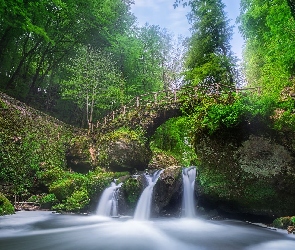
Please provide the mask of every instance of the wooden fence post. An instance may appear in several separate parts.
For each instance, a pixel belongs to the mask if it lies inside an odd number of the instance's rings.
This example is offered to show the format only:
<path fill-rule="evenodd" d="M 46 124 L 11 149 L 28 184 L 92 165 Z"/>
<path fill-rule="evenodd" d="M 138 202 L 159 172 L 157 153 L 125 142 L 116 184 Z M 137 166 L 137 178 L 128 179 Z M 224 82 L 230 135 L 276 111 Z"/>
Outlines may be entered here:
<path fill-rule="evenodd" d="M 104 122 L 105 126 L 107 123 L 107 119 L 108 118 L 104 117 Z"/>
<path fill-rule="evenodd" d="M 217 83 L 216 85 L 217 89 L 217 93 L 219 93 L 220 89 L 220 85 Z"/>
<path fill-rule="evenodd" d="M 123 114 L 125 117 L 126 111 L 126 106 L 124 104 L 123 109 Z"/>
<path fill-rule="evenodd" d="M 139 97 L 136 97 L 136 107 L 139 107 Z"/>
<path fill-rule="evenodd" d="M 154 93 L 154 103 L 157 104 L 157 93 Z"/>
<path fill-rule="evenodd" d="M 113 111 L 112 114 L 112 120 L 116 119 L 115 118 L 115 111 Z"/>

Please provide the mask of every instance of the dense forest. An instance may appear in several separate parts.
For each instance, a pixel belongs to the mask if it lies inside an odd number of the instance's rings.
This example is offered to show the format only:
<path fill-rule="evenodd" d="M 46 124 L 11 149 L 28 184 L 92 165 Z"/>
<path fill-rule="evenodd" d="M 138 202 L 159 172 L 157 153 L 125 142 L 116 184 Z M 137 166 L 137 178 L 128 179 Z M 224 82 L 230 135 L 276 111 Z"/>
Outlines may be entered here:
<path fill-rule="evenodd" d="M 136 27 L 136 19 L 130 11 L 131 1 L 39 1 L 35 2 L 25 1 L 1 1 L 1 8 L 1 90 L 32 106 L 56 117 L 68 123 L 84 127 L 101 117 L 109 111 L 127 102 L 133 97 L 144 93 L 163 89 L 167 89 L 180 79 L 182 48 L 182 39 L 176 40 L 170 32 L 157 26 L 147 24 L 143 27 Z"/>
<path fill-rule="evenodd" d="M 170 1 L 174 8 L 191 7 L 187 19 L 191 26 L 191 38 L 175 37 L 172 32 L 158 26 L 146 24 L 140 28 L 131 10 L 132 0 L 50 0 L 26 1 L 0 0 L 0 90 L 3 94 L 0 100 L 1 123 L 0 136 L 0 183 L 4 193 L 12 202 L 15 197 L 53 204 L 55 209 L 71 211 L 80 211 L 88 207 L 92 199 L 115 178 L 126 175 L 130 168 L 126 167 L 126 171 L 110 172 L 112 155 L 106 145 L 117 140 L 130 141 L 145 148 L 145 155 L 151 155 L 150 167 L 156 159 L 177 165 L 187 166 L 200 164 L 202 158 L 196 151 L 203 135 L 214 136 L 227 128 L 236 128 L 241 124 L 261 122 L 274 131 L 285 132 L 292 136 L 295 131 L 295 6 L 292 0 L 241 0 L 240 13 L 237 24 L 245 41 L 242 62 L 238 60 L 231 50 L 232 29 L 222 0 L 182 0 Z M 108 134 L 89 133 L 89 126 L 136 97 L 151 92 L 162 91 L 167 94 L 174 89 L 183 89 L 181 109 L 182 115 L 171 119 L 159 127 L 152 136 L 147 137 L 142 128 L 125 127 Z M 86 170 L 77 172 L 67 164 L 66 155 L 77 151 L 88 164 Z M 28 120 L 20 109 L 14 111 L 8 104 L 6 94 L 35 109 L 23 112 L 37 118 Z M 132 207 L 138 197 L 137 184 L 129 178 L 123 186 Z M 196 89 L 197 98 L 187 98 L 189 89 Z M 200 176 L 200 182 L 208 192 L 213 191 L 205 186 L 208 180 Z M 239 95 L 236 88 L 253 90 Z M 37 110 L 41 111 L 44 119 L 39 118 Z M 295 150 L 290 138 L 290 151 Z M 100 153 L 93 156 L 95 146 Z M 216 83 L 223 88 L 216 90 Z M 0 202 L 7 201 L 1 195 Z M 138 153 L 137 158 L 146 158 Z M 287 183 L 294 183 L 295 177 Z"/>

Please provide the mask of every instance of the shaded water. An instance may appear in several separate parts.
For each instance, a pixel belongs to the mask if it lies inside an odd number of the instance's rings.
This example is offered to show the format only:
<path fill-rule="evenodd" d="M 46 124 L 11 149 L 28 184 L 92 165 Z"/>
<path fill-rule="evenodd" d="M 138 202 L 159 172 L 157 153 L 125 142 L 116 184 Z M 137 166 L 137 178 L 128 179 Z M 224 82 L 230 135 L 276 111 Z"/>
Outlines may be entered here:
<path fill-rule="evenodd" d="M 294 235 L 289 235 L 284 231 L 278 232 L 245 223 L 238 221 L 208 221 L 197 219 L 159 219 L 151 221 L 136 221 L 126 217 L 118 219 L 98 216 L 66 215 L 62 215 L 39 211 L 33 212 L 27 212 L 23 211 L 11 216 L 0 217 L 0 249 L 15 250 L 35 250 L 39 249 L 46 250 L 52 249 L 65 250 L 135 250 L 185 250 L 206 249 L 213 250 L 217 249 L 228 250 L 236 250 L 240 249 L 249 250 L 274 250 L 295 249 L 295 239 Z"/>

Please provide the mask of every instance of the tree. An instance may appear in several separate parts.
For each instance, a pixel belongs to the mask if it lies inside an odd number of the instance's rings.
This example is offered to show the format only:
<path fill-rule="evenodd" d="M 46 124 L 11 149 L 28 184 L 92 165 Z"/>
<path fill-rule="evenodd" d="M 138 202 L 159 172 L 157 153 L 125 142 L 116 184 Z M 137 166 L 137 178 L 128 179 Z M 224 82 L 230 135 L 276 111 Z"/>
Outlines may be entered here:
<path fill-rule="evenodd" d="M 248 83 L 253 86 L 262 86 L 265 92 L 279 94 L 283 88 L 291 85 L 290 77 L 295 75 L 295 41 L 294 32 L 295 22 L 291 15 L 290 9 L 286 1 L 275 0 L 271 1 L 263 0 L 241 0 L 241 13 L 239 18 L 240 24 L 240 29 L 246 42 L 244 57 L 245 71 Z"/>
<path fill-rule="evenodd" d="M 147 92 L 157 91 L 165 89 L 166 90 L 173 86 L 180 79 L 181 57 L 183 54 L 182 40 L 175 42 L 172 35 L 166 30 L 154 25 L 145 24 L 142 28 L 134 27 L 124 34 L 119 34 L 115 37 L 114 42 L 109 50 L 114 55 L 118 68 L 122 73 L 122 75 L 126 81 L 125 89 L 126 101 L 135 96 L 143 94 Z"/>
<path fill-rule="evenodd" d="M 224 5 L 221 0 L 196 0 L 184 2 L 191 7 L 191 11 L 188 16 L 188 19 L 192 26 L 192 36 L 189 42 L 189 47 L 185 64 L 187 69 L 185 73 L 186 78 L 191 84 L 202 86 L 209 91 L 213 84 L 222 84 L 230 88 L 235 84 L 234 80 L 235 59 L 231 50 L 230 41 L 232 34 L 232 27 L 229 26 L 229 22 L 224 11 Z M 182 2 L 176 0 L 176 4 Z"/>
<path fill-rule="evenodd" d="M 81 45 L 90 43 L 93 47 L 102 49 L 111 45 L 111 41 L 114 33 L 124 33 L 125 31 L 134 20 L 131 16 L 129 9 L 131 2 L 119 0 L 110 1 L 98 0 L 80 0 L 20 1 L 6 0 L 0 2 L 0 76 L 3 79 L 0 84 L 0 88 L 10 94 L 24 101 L 29 102 L 40 108 L 41 99 L 52 89 L 48 84 L 53 82 L 49 80 L 53 74 L 59 83 L 64 73 L 60 71 L 60 66 L 70 63 L 70 58 L 76 53 L 75 49 Z"/>
<path fill-rule="evenodd" d="M 116 69 L 115 64 L 111 59 L 111 55 L 105 52 L 94 49 L 90 47 L 83 46 L 80 49 L 76 57 L 72 59 L 72 65 L 69 69 L 69 78 L 63 82 L 63 90 L 62 92 L 64 97 L 75 101 L 80 108 L 84 110 L 86 117 L 87 124 L 91 125 L 93 121 L 94 116 L 99 117 L 98 111 L 114 109 L 115 105 L 120 106 L 124 98 L 123 91 L 124 82 L 119 71 Z"/>

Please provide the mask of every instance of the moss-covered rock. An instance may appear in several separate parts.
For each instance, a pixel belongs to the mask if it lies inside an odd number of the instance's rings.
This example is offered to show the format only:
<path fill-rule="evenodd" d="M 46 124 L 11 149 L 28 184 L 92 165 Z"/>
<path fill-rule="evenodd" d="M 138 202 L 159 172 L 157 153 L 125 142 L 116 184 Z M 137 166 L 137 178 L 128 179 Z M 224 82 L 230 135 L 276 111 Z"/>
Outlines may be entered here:
<path fill-rule="evenodd" d="M 233 213 L 273 216 L 285 216 L 293 213 L 295 205 L 295 191 L 293 187 L 295 180 L 295 148 L 291 147 L 293 138 L 291 136 L 289 142 L 287 134 L 280 133 L 267 127 L 264 123 L 258 122 L 251 124 L 241 124 L 234 128 L 223 128 L 210 135 L 205 133 L 199 134 L 195 143 L 195 149 L 200 161 L 198 168 L 198 185 L 197 192 L 200 206 L 215 207 L 222 211 Z"/>
<path fill-rule="evenodd" d="M 179 163 L 173 156 L 168 154 L 163 151 L 159 152 L 154 152 L 153 156 L 151 160 L 148 165 L 148 169 L 165 169 L 171 166 L 175 166 L 180 164 Z"/>
<path fill-rule="evenodd" d="M 144 187 L 143 182 L 142 184 L 141 178 L 137 177 L 129 176 L 123 183 L 119 192 L 119 205 L 118 210 L 119 208 L 119 214 L 129 215 L 133 215 L 136 206 L 140 196 Z"/>
<path fill-rule="evenodd" d="M 148 166 L 148 164 L 152 156 L 152 154 L 146 139 L 141 131 L 131 130 L 126 128 L 122 128 L 116 131 L 103 135 L 97 139 L 97 160 L 99 164 L 109 170 L 114 171 L 128 171 L 133 172 L 145 170 Z"/>
<path fill-rule="evenodd" d="M 86 173 L 93 168 L 96 164 L 96 151 L 95 147 L 92 143 L 91 137 L 86 134 L 81 134 L 72 138 L 70 144 L 67 149 L 66 156 L 67 162 L 67 166 L 73 170 L 73 171 L 81 173 Z"/>
<path fill-rule="evenodd" d="M 0 194 L 0 216 L 5 215 L 13 214 L 15 211 L 13 206 L 7 198 L 1 193 Z"/>

